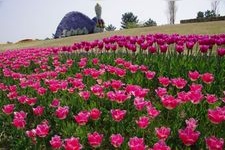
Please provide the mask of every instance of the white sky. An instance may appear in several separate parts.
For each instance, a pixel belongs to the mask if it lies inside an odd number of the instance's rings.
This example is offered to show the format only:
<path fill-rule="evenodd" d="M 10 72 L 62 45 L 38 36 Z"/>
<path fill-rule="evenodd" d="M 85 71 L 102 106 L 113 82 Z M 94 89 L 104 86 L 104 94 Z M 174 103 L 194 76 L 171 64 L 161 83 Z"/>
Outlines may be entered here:
<path fill-rule="evenodd" d="M 14 42 L 23 39 L 27 38 L 38 39 L 44 39 L 48 37 L 52 37 L 52 33 L 55 33 L 56 28 L 59 23 L 65 14 L 71 11 L 79 11 L 92 18 L 95 16 L 94 7 L 97 1 L 102 7 L 102 17 L 106 24 L 112 24 L 119 29 L 122 15 L 126 12 L 132 12 L 138 16 L 139 21 L 143 22 L 151 18 L 156 21 L 158 25 L 167 24 L 166 5 L 166 0 L 0 0 L 0 43 L 10 41 Z M 179 23 L 180 20 L 185 19 L 195 18 L 198 11 L 206 11 L 207 9 L 211 9 L 211 0 L 181 0 L 177 2 L 178 10 L 177 9 L 176 23 Z M 219 12 L 221 15 L 225 15 L 225 1 L 221 0 L 219 7 Z"/>

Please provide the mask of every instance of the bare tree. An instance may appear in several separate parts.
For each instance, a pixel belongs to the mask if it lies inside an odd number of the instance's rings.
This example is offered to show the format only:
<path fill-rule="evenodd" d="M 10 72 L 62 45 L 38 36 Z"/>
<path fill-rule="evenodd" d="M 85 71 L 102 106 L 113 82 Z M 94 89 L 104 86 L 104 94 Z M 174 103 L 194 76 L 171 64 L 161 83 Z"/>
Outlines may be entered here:
<path fill-rule="evenodd" d="M 213 0 L 211 3 L 211 7 L 212 9 L 216 14 L 217 16 L 219 12 L 219 8 L 220 0 Z"/>
<path fill-rule="evenodd" d="M 168 16 L 169 22 L 170 24 L 174 24 L 175 23 L 176 13 L 177 11 L 176 0 L 172 0 L 168 1 Z"/>

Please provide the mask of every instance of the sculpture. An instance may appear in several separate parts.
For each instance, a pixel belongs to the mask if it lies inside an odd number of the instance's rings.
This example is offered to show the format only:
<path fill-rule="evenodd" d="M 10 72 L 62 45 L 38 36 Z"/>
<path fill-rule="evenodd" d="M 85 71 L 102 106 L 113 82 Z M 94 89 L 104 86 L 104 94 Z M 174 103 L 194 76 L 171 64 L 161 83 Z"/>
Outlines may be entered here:
<path fill-rule="evenodd" d="M 104 22 L 102 18 L 101 20 L 101 14 L 102 10 L 101 6 L 97 3 L 95 7 L 96 17 L 95 17 L 92 19 L 80 12 L 73 11 L 66 14 L 61 21 L 56 30 L 56 33 L 54 34 L 54 38 L 68 37 L 69 36 L 87 34 L 101 32 L 105 31 L 104 30 Z"/>

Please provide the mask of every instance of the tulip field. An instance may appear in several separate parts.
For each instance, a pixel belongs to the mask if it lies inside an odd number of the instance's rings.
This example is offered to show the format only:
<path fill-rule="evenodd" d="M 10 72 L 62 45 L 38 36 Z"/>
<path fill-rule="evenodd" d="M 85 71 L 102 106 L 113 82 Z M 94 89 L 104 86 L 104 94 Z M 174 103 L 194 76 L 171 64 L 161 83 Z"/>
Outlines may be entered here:
<path fill-rule="evenodd" d="M 129 150 L 196 150 L 200 149 L 221 150 L 225 148 L 224 142 L 225 138 L 225 34 L 207 35 L 149 34 L 140 36 L 114 36 L 89 42 L 81 42 L 68 46 L 41 48 L 30 48 L 18 50 L 7 50 L 0 53 L 0 127 L 0 148 L 29 150 L 52 149 L 79 150 L 83 149 L 110 150 L 114 149 Z"/>

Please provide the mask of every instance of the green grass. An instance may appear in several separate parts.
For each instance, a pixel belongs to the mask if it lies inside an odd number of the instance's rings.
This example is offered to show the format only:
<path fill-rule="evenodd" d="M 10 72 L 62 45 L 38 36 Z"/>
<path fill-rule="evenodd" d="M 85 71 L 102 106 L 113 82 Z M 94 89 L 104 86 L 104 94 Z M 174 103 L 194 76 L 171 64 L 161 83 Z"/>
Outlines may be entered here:
<path fill-rule="evenodd" d="M 182 34 L 214 34 L 225 33 L 225 21 L 214 21 L 216 22 L 195 23 L 186 24 L 170 25 L 166 25 L 154 27 L 138 28 L 132 29 L 122 30 L 111 32 L 106 32 L 94 34 L 85 35 L 69 37 L 60 39 L 45 40 L 37 41 L 25 42 L 21 43 L 9 44 L 0 44 L 0 50 L 15 49 L 27 48 L 34 47 L 42 47 L 57 46 L 70 45 L 74 43 L 74 42 L 87 41 L 91 41 L 96 39 L 100 39 L 114 35 L 139 35 L 153 33 L 162 33 L 171 34 L 175 33 Z"/>

